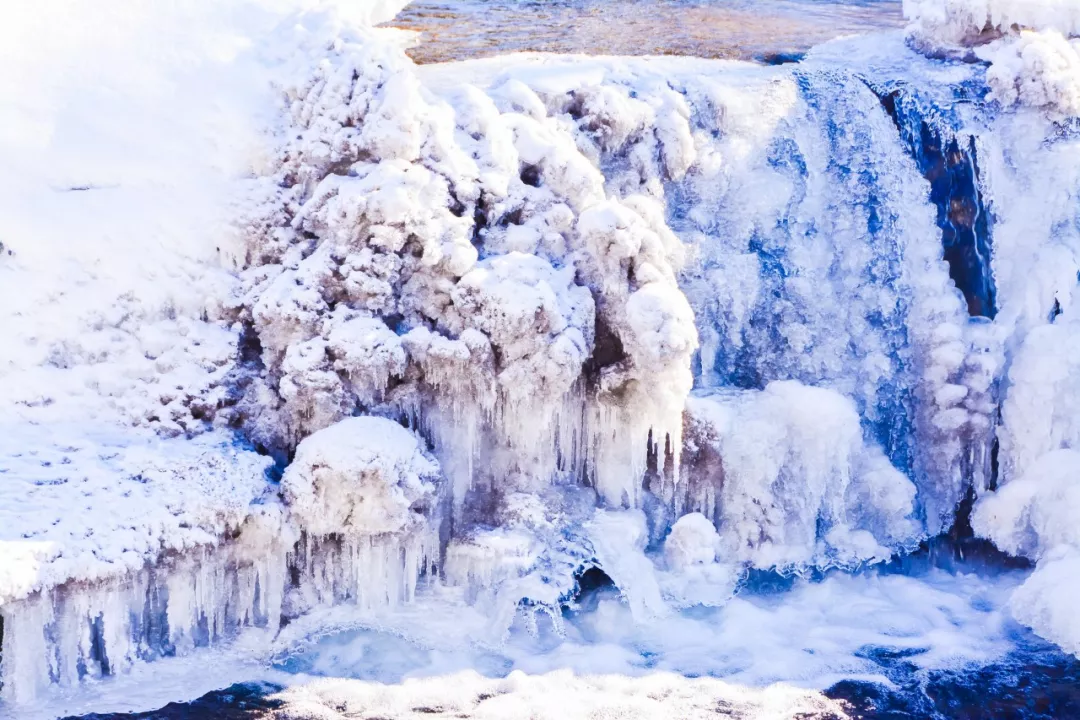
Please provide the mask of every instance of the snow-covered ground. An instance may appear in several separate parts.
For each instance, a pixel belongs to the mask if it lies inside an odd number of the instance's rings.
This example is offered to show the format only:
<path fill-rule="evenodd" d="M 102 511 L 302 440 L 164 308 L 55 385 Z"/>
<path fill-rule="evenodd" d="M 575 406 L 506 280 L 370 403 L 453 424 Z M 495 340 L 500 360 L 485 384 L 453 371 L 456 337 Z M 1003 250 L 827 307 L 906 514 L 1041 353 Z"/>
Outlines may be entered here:
<path fill-rule="evenodd" d="M 1080 649 L 1080 620 L 1070 607 L 1080 555 L 1076 337 L 1080 242 L 1080 21 L 1072 2 L 907 2 L 910 30 L 828 42 L 799 64 L 774 67 L 702 59 L 519 55 L 418 67 L 403 52 L 411 33 L 372 27 L 397 13 L 402 3 L 197 2 L 157 9 L 118 0 L 97 8 L 53 0 L 17 10 L 0 34 L 0 105 L 0 613 L 4 617 L 0 678 L 6 711 L 95 709 L 86 683 L 143 677 L 148 661 L 175 667 L 233 642 L 245 664 L 349 622 L 392 632 L 501 654 L 503 671 L 711 675 L 743 687 L 786 681 L 813 688 L 875 672 L 857 660 L 866 645 L 919 649 L 928 668 L 987 662 L 1006 654 L 1016 632 L 1006 613 L 1072 653 Z M 1036 564 L 1035 571 L 990 578 L 877 576 L 864 570 L 949 529 L 969 494 L 975 533 Z M 438 680 L 430 692 L 505 693 L 521 713 L 560 678 Z M 810 573 L 863 570 L 799 586 L 774 603 L 742 598 L 747 571 Z M 686 701 L 773 702 L 755 691 L 664 676 L 649 681 Z M 619 593 L 578 618 L 574 597 L 590 567 L 612 580 Z M 290 692 L 290 702 L 331 704 L 379 690 L 330 682 Z M 745 664 L 717 651 L 742 627 L 754 630 L 734 645 L 758 660 Z M 596 680 L 616 697 L 645 691 L 622 680 Z M 783 708 L 826 699 L 777 689 Z M 532 665 L 514 646 L 550 642 Z M 829 628 L 796 642 L 811 616 Z"/>

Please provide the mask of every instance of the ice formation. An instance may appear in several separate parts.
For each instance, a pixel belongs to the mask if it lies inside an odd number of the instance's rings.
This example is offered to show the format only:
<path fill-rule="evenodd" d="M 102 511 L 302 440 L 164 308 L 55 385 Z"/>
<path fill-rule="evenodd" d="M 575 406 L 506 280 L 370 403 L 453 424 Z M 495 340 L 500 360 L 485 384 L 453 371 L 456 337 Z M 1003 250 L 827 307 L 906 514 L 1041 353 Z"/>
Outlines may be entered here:
<path fill-rule="evenodd" d="M 438 463 L 425 451 L 414 433 L 385 418 L 351 417 L 313 434 L 301 442 L 281 481 L 281 495 L 292 519 L 304 534 L 291 567 L 298 576 L 288 592 L 286 612 L 293 617 L 317 605 L 330 605 L 346 601 L 364 607 L 391 605 L 413 598 L 418 578 L 439 560 L 438 490 L 443 481 Z"/>
<path fill-rule="evenodd" d="M 1080 7 L 1070 0 L 904 0 L 905 16 L 912 20 L 909 32 L 917 45 L 933 52 L 953 53 L 962 48 L 975 48 L 974 57 L 991 64 L 986 79 L 991 91 L 990 98 L 1009 108 L 1016 104 L 1042 109 L 1064 118 L 1080 116 Z"/>
<path fill-rule="evenodd" d="M 681 490 L 686 491 L 685 508 L 708 516 L 722 533 L 718 538 L 718 556 L 760 568 L 821 566 L 887 559 L 895 549 L 916 542 L 921 531 L 914 515 L 915 486 L 889 463 L 878 446 L 865 444 L 858 414 L 852 401 L 832 391 L 807 387 L 793 381 L 778 381 L 761 390 L 694 397 L 686 409 L 699 462 L 684 464 Z"/>
<path fill-rule="evenodd" d="M 671 622 L 683 607 L 731 604 L 747 569 L 792 573 L 879 563 L 951 528 L 966 497 L 975 500 L 971 527 L 1006 552 L 1038 563 L 1011 601 L 1013 616 L 1072 652 L 1080 652 L 1080 631 L 1068 606 L 1080 550 L 1077 288 L 1080 269 L 1080 66 L 1075 2 L 906 1 L 914 44 L 897 35 L 836 41 L 794 66 L 766 67 L 700 60 L 523 56 L 418 69 L 404 54 L 402 33 L 370 26 L 395 14 L 401 2 L 356 4 L 349 13 L 302 3 L 254 3 L 214 21 L 214 34 L 187 33 L 175 54 L 118 83 L 134 132 L 123 138 L 85 121 L 101 97 L 75 93 L 70 117 L 54 116 L 67 74 L 18 106 L 21 129 L 52 117 L 58 147 L 0 144 L 12 160 L 0 183 L 16 200 L 0 222 L 0 306 L 10 339 L 0 350 L 0 598 L 3 698 L 12 702 L 252 633 L 268 635 L 336 604 L 376 616 L 414 598 L 424 583 L 477 609 L 496 644 L 521 625 L 537 635 L 564 633 L 564 613 L 581 609 L 588 572 L 610 581 L 636 623 Z M 151 158 L 125 166 L 63 152 L 91 136 L 116 157 Z M 157 81 L 178 90 L 172 110 L 138 99 Z M 122 40 L 147 29 L 134 20 L 113 30 Z"/>
<path fill-rule="evenodd" d="M 1025 29 L 1036 31 L 1056 30 L 1067 35 L 1080 35 L 1080 8 L 1070 0 L 904 0 L 904 13 L 912 22 L 911 29 L 917 38 L 934 46 L 969 46 L 997 38 L 1002 35 Z"/>
<path fill-rule="evenodd" d="M 1080 117 L 1080 39 L 1069 40 L 1059 32 L 1049 31 L 1040 33 L 1025 31 L 1017 38 L 1009 38 L 992 43 L 978 53 L 980 57 L 992 63 L 986 78 L 992 91 L 990 98 L 1008 107 L 1018 104 L 1048 111 L 1061 118 Z"/>

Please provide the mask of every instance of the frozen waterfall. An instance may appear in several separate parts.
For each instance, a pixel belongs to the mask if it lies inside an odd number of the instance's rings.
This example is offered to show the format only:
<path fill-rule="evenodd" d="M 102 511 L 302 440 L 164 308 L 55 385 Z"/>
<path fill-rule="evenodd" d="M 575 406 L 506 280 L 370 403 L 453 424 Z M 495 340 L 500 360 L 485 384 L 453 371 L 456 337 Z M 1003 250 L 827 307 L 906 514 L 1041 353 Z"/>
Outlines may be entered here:
<path fill-rule="evenodd" d="M 0 352 L 0 698 L 12 706 L 171 656 L 196 654 L 243 637 L 270 644 L 282 629 L 342 606 L 373 615 L 392 612 L 427 590 L 485 614 L 494 645 L 516 627 L 559 635 L 591 571 L 613 583 L 637 623 L 732 600 L 752 570 L 789 574 L 861 569 L 909 552 L 952 528 L 965 498 L 975 507 L 962 521 L 1003 551 L 1037 564 L 1009 605 L 1016 619 L 1072 653 L 1080 647 L 1080 631 L 1070 605 L 1080 553 L 1080 354 L 1080 17 L 1049 3 L 985 2 L 985 17 L 958 0 L 911 0 L 909 31 L 833 40 L 797 63 L 771 67 L 720 60 L 529 55 L 417 67 L 404 52 L 407 34 L 369 25 L 392 16 L 400 2 L 367 7 L 357 17 L 324 8 L 223 18 L 216 36 L 177 47 L 223 79 L 207 89 L 218 109 L 170 131 L 214 147 L 213 159 L 155 156 L 153 167 L 116 169 L 116 208 L 71 160 L 33 201 L 60 214 L 85 213 L 91 238 L 70 258 L 61 231 L 38 251 L 30 241 L 0 244 L 0 304 L 10 308 L 11 347 Z M 152 249 L 111 253 L 113 216 L 156 238 Z M 187 103 L 204 91 L 184 70 L 157 68 Z M 160 109 L 136 103 L 126 110 L 157 129 Z M 141 263 L 153 270 L 141 286 L 118 281 Z M 55 287 L 30 290 L 38 277 L 57 277 Z M 125 141 L 159 147 L 153 133 Z M 166 175 L 186 192 L 160 191 Z"/>

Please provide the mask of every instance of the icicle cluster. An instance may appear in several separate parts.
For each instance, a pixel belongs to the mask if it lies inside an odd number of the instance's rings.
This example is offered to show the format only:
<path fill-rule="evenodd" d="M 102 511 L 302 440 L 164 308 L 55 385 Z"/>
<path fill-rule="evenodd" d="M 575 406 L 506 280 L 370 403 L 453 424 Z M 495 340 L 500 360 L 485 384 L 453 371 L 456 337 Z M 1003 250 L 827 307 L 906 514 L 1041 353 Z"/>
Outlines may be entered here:
<path fill-rule="evenodd" d="M 439 493 L 443 478 L 437 462 L 423 450 L 421 442 L 412 432 L 385 418 L 357 417 L 341 421 L 306 438 L 297 449 L 296 456 L 281 480 L 282 495 L 292 517 L 305 535 L 289 560 L 297 575 L 287 597 L 286 615 L 296 616 L 316 606 L 328 606 L 346 602 L 368 609 L 393 605 L 413 598 L 418 580 L 440 559 Z"/>
<path fill-rule="evenodd" d="M 89 680 L 126 673 L 137 663 L 183 654 L 229 640 L 244 628 L 262 628 L 272 637 L 280 622 L 286 582 L 285 546 L 288 535 L 273 525 L 271 516 L 250 521 L 231 544 L 218 548 L 202 548 L 131 574 L 93 583 L 72 582 L 43 590 L 0 607 L 3 623 L 2 670 L 0 696 L 6 701 L 29 702 L 48 686 L 68 688 Z"/>

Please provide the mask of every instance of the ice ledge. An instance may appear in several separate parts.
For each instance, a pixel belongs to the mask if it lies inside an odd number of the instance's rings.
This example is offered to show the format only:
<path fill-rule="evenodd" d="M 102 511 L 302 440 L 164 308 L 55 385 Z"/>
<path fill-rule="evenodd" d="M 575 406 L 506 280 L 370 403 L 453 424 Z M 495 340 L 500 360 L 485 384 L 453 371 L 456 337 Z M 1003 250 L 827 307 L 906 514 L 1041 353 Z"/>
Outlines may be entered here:
<path fill-rule="evenodd" d="M 238 446 L 227 433 L 213 433 L 190 439 L 162 439 L 148 430 L 73 423 L 60 425 L 10 425 L 0 429 L 0 591 L 0 606 L 70 581 L 94 582 L 130 575 L 169 553 L 183 553 L 217 544 L 239 530 L 257 503 L 270 502 L 266 473 L 271 460 Z"/>

